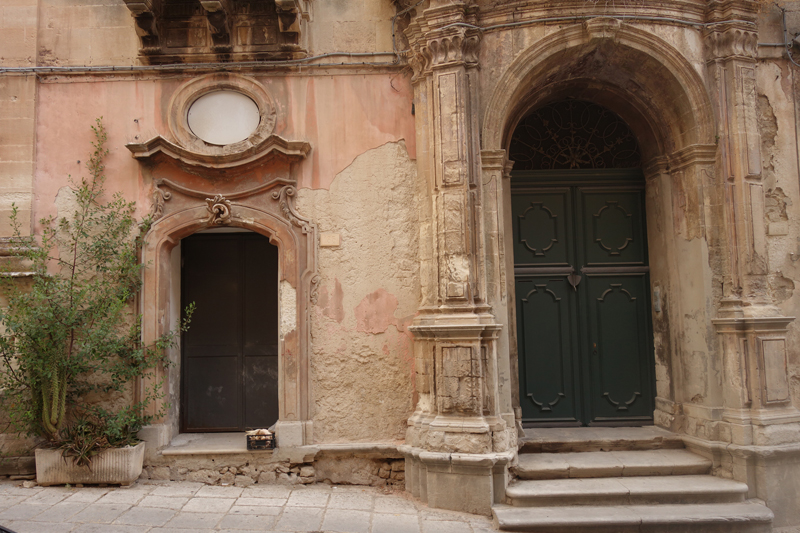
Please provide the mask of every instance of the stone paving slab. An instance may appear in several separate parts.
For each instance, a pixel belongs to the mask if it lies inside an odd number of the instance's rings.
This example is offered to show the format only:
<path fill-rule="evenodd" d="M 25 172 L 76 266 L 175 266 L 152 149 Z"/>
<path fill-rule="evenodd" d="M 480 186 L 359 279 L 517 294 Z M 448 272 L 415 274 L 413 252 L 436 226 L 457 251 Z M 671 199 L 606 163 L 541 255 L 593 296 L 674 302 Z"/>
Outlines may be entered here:
<path fill-rule="evenodd" d="M 257 531 L 270 531 L 290 533 L 487 533 L 495 530 L 489 517 L 429 508 L 403 491 L 356 486 L 333 486 L 318 484 L 304 486 L 258 485 L 245 488 L 230 486 L 209 486 L 198 483 L 149 480 L 139 482 L 129 487 L 22 487 L 20 482 L 0 481 L 0 525 L 18 533 L 242 533 Z"/>

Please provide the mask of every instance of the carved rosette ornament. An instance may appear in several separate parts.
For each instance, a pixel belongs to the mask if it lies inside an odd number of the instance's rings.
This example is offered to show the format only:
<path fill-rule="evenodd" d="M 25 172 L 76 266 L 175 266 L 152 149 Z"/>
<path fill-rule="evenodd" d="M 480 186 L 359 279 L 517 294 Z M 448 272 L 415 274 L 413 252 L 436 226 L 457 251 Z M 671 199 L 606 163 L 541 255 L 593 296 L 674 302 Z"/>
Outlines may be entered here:
<path fill-rule="evenodd" d="M 209 198 L 206 198 L 207 208 L 209 215 L 207 221 L 209 225 L 226 225 L 230 224 L 232 215 L 231 206 L 231 202 L 223 196 L 218 194 L 213 199 Z"/>

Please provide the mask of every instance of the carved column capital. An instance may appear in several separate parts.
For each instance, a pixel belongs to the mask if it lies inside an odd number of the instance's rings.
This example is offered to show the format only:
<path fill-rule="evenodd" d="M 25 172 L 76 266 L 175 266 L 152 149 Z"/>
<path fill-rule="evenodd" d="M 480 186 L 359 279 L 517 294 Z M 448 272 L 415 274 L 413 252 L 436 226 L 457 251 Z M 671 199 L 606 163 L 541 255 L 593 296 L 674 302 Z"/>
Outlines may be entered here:
<path fill-rule="evenodd" d="M 705 33 L 704 39 L 707 61 L 736 59 L 748 61 L 755 61 L 757 54 L 757 45 L 758 37 L 756 28 L 738 24 L 726 24 L 713 27 Z"/>
<path fill-rule="evenodd" d="M 436 68 L 463 65 L 467 67 L 478 66 L 478 55 L 481 37 L 480 31 L 473 28 L 458 26 L 449 28 L 446 32 L 436 32 L 436 35 L 427 37 L 427 46 L 432 68 Z"/>

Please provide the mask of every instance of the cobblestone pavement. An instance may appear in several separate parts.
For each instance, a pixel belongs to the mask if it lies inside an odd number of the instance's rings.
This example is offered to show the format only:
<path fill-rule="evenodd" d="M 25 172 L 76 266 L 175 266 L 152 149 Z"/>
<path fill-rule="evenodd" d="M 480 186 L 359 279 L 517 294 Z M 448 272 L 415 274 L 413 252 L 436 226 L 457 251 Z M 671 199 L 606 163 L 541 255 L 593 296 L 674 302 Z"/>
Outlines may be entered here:
<path fill-rule="evenodd" d="M 23 488 L 20 482 L 0 482 L 0 525 L 19 533 L 186 533 L 268 531 L 295 532 L 396 533 L 485 533 L 493 530 L 489 517 L 432 509 L 399 491 L 388 492 L 370 487 L 314 485 L 302 486 L 256 485 L 245 488 L 230 486 L 209 486 L 198 483 L 161 481 L 143 481 L 126 488 L 70 487 L 46 487 Z"/>

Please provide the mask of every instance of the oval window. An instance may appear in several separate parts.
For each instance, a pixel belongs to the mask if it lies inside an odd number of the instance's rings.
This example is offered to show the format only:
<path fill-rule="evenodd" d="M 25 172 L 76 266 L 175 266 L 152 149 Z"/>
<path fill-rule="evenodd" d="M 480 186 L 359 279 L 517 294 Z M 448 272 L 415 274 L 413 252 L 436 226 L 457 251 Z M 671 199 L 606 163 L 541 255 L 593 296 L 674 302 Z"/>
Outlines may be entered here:
<path fill-rule="evenodd" d="M 206 94 L 197 99 L 189 108 L 187 119 L 189 127 L 194 134 L 207 143 L 217 145 L 227 145 L 245 140 L 258 128 L 260 121 L 260 114 L 258 106 L 251 98 L 239 92 L 227 90 L 221 90 Z"/>

